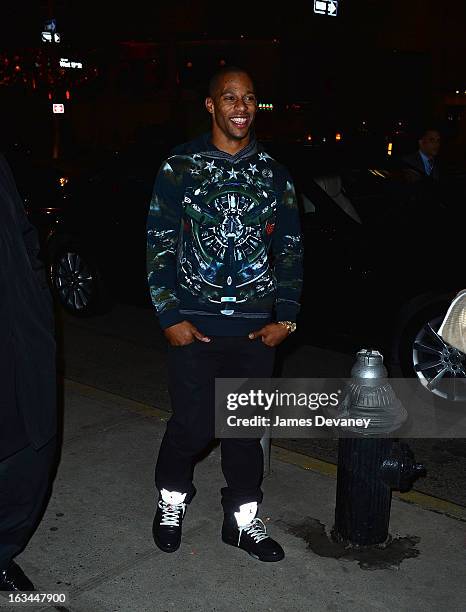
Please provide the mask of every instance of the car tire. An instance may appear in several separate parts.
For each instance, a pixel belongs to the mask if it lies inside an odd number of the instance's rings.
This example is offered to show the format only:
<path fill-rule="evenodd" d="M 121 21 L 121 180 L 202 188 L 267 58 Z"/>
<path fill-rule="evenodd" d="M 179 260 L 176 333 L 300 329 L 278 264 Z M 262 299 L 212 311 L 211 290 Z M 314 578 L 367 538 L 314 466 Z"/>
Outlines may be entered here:
<path fill-rule="evenodd" d="M 111 307 L 111 303 L 99 270 L 92 259 L 82 248 L 70 244 L 56 249 L 52 254 L 49 261 L 49 275 L 53 293 L 60 304 L 66 311 L 77 317 L 86 317 L 107 312 Z"/>
<path fill-rule="evenodd" d="M 415 316 L 406 327 L 399 345 L 399 359 L 402 375 L 407 378 L 418 378 L 421 383 L 425 393 L 433 395 L 439 402 L 466 402 L 466 355 L 448 344 L 437 333 L 445 315 L 448 304 L 427 308 Z"/>

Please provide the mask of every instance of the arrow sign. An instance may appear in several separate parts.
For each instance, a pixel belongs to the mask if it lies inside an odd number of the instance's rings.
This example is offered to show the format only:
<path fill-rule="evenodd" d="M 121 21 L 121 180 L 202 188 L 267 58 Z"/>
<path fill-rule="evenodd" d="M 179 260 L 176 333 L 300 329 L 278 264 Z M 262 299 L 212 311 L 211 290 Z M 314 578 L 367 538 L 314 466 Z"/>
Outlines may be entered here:
<path fill-rule="evenodd" d="M 319 14 L 336 17 L 338 13 L 338 0 L 314 0 L 314 13 Z"/>
<path fill-rule="evenodd" d="M 326 14 L 327 12 L 327 4 L 326 0 L 315 0 L 314 5 L 314 12 L 320 14 Z"/>
<path fill-rule="evenodd" d="M 46 21 L 44 26 L 43 31 L 48 32 L 54 33 L 56 30 L 56 19 L 51 19 L 47 21 Z"/>

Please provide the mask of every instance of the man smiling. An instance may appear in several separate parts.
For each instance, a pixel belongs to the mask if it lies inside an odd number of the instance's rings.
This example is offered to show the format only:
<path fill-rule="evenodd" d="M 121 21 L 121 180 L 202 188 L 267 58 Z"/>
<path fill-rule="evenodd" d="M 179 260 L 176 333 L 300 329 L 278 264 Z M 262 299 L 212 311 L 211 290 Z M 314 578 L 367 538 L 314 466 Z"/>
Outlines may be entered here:
<path fill-rule="evenodd" d="M 221 71 L 212 78 L 209 89 L 209 96 L 206 101 L 206 107 L 208 111 L 212 115 L 213 123 L 212 127 L 213 137 L 217 147 L 233 155 L 249 144 L 250 140 L 250 129 L 253 122 L 257 108 L 256 98 L 252 81 L 246 73 Z"/>
<path fill-rule="evenodd" d="M 212 120 L 212 130 L 195 141 L 179 146 L 159 170 L 149 211 L 147 257 L 149 287 L 160 324 L 168 341 L 169 388 L 173 412 L 160 448 L 156 469 L 156 484 L 160 495 L 153 527 L 154 542 L 165 552 L 174 552 L 180 545 L 182 523 L 187 506 L 195 494 L 192 478 L 196 459 L 214 437 L 214 394 L 216 377 L 268 377 L 272 375 L 275 349 L 295 328 L 302 282 L 302 248 L 298 212 L 294 188 L 287 170 L 270 157 L 256 141 L 252 131 L 257 105 L 253 82 L 244 70 L 229 66 L 212 76 L 205 104 Z M 227 485 L 221 490 L 224 515 L 222 538 L 224 542 L 241 548 L 260 561 L 280 561 L 284 555 L 282 547 L 268 535 L 264 524 L 256 515 L 262 495 L 263 454 L 259 439 L 221 439 L 222 467 Z"/>

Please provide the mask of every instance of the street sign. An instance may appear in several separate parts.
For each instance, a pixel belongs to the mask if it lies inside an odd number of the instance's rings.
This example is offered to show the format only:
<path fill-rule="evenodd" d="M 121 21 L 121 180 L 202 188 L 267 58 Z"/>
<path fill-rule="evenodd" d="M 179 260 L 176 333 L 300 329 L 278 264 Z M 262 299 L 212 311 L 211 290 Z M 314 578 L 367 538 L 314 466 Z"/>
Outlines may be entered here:
<path fill-rule="evenodd" d="M 46 21 L 44 27 L 43 31 L 48 32 L 54 33 L 56 30 L 56 19 L 51 19 Z"/>
<path fill-rule="evenodd" d="M 66 58 L 60 58 L 60 67 L 63 68 L 67 68 L 82 69 L 82 62 L 75 61 L 69 60 Z"/>
<path fill-rule="evenodd" d="M 314 13 L 319 14 L 336 17 L 338 13 L 338 0 L 314 0 Z"/>
<path fill-rule="evenodd" d="M 53 114 L 63 114 L 64 112 L 64 104 L 53 104 Z"/>
<path fill-rule="evenodd" d="M 54 33 L 46 31 L 41 32 L 41 38 L 42 42 L 47 42 L 51 43 L 52 42 L 56 43 L 60 43 L 61 39 L 61 34 L 56 32 Z"/>

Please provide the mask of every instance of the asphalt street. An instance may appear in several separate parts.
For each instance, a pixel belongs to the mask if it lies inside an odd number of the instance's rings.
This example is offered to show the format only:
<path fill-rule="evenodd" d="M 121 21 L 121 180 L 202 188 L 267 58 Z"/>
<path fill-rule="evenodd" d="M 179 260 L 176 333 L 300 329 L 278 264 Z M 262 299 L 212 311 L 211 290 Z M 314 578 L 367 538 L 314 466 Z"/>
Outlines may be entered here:
<path fill-rule="evenodd" d="M 158 326 L 156 318 L 151 309 L 124 305 L 118 305 L 105 315 L 78 319 L 60 311 L 58 315 L 59 343 L 59 363 L 64 376 L 68 379 L 167 411 L 171 409 L 166 386 L 166 366 L 165 362 L 166 342 Z M 431 439 L 410 441 L 417 460 L 425 465 L 428 473 L 426 478 L 418 479 L 415 490 L 466 506 L 466 440 Z M 311 346 L 298 346 L 284 352 L 281 376 L 311 378 L 348 376 L 355 359 L 355 355 Z M 275 440 L 279 446 L 336 464 L 337 443 L 335 439 L 301 439 Z"/>

